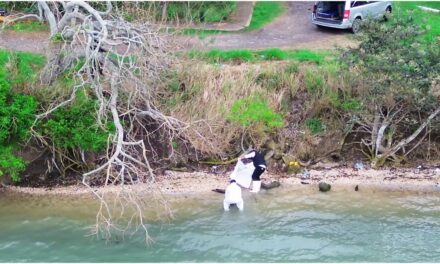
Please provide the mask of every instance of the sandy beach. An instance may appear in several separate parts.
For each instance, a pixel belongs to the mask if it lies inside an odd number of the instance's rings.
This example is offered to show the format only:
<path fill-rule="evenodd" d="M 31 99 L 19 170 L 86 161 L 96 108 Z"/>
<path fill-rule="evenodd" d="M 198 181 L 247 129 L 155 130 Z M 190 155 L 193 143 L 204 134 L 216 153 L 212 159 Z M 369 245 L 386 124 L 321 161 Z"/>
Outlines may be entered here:
<path fill-rule="evenodd" d="M 432 191 L 440 191 L 436 186 L 436 183 L 440 182 L 440 169 L 436 168 L 410 168 L 388 169 L 377 170 L 371 169 L 356 170 L 348 167 L 340 167 L 338 168 L 330 168 L 310 169 L 308 175 L 298 174 L 284 175 L 267 172 L 262 175 L 262 181 L 266 183 L 273 181 L 279 181 L 282 188 L 317 188 L 318 183 L 322 181 L 332 184 L 332 191 L 347 190 L 354 190 L 356 184 L 360 190 L 364 189 L 406 190 L 423 191 L 427 192 Z M 228 183 L 230 172 L 223 173 L 191 172 L 193 173 L 170 171 L 165 171 L 164 175 L 157 176 L 155 185 L 143 183 L 132 185 L 127 185 L 123 187 L 126 190 L 141 193 L 146 193 L 154 186 L 159 188 L 163 194 L 180 195 L 187 195 L 208 193 L 217 188 L 224 189 Z M 38 195 L 91 195 L 91 191 L 85 186 L 79 184 L 71 186 L 50 188 L 36 188 L 9 186 L 3 186 L 1 189 L 8 191 Z M 94 190 L 107 193 L 117 192 L 121 190 L 121 186 L 107 186 L 105 187 L 94 187 Z M 277 189 L 273 189 L 269 191 L 274 191 Z"/>

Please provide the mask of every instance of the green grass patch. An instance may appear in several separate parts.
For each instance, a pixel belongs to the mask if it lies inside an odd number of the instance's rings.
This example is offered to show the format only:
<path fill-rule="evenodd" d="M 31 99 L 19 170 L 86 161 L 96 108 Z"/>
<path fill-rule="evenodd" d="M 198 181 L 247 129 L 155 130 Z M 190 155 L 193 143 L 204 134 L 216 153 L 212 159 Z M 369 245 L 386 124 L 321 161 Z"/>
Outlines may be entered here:
<path fill-rule="evenodd" d="M 283 127 L 284 121 L 282 115 L 273 111 L 268 105 L 266 101 L 258 97 L 248 97 L 235 101 L 231 108 L 230 112 L 227 118 L 230 121 L 236 122 L 244 127 L 255 126 L 261 126 L 261 129 L 265 131 L 270 131 L 276 128 Z"/>
<path fill-rule="evenodd" d="M 12 52 L 0 49 L 0 68 L 5 76 L 4 78 L 12 88 L 19 86 L 23 86 L 35 80 L 38 76 L 38 71 L 44 66 L 45 60 L 44 56 L 27 52 Z"/>
<path fill-rule="evenodd" d="M 27 32 L 44 31 L 48 31 L 49 29 L 48 25 L 44 23 L 41 23 L 37 21 L 28 21 L 24 22 L 17 22 L 11 25 L 6 26 L 5 29 L 19 32 Z"/>
<path fill-rule="evenodd" d="M 440 14 L 421 10 L 421 9 L 416 6 L 424 6 L 432 8 L 440 9 L 440 2 L 431 2 L 427 1 L 419 2 L 408 2 L 401 1 L 397 2 L 393 2 L 393 6 L 394 10 L 393 12 L 395 16 L 410 17 L 412 18 L 415 24 L 419 25 L 428 30 L 424 37 L 428 41 L 434 41 L 440 34 Z"/>
<path fill-rule="evenodd" d="M 312 51 L 304 49 L 300 50 L 282 50 L 277 48 L 268 49 L 255 51 L 245 49 L 229 50 L 220 50 L 216 49 L 206 52 L 195 51 L 195 50 L 189 52 L 189 57 L 192 58 L 204 60 L 215 63 L 236 62 L 254 62 L 263 61 L 286 60 L 293 60 L 303 62 L 311 62 L 320 63 L 324 62 L 330 53 L 326 51 Z"/>
<path fill-rule="evenodd" d="M 283 2 L 261 1 L 263 2 L 256 2 L 254 8 L 250 25 L 246 29 L 246 31 L 250 31 L 260 29 L 266 25 L 271 22 L 277 17 L 281 15 L 285 9 Z"/>

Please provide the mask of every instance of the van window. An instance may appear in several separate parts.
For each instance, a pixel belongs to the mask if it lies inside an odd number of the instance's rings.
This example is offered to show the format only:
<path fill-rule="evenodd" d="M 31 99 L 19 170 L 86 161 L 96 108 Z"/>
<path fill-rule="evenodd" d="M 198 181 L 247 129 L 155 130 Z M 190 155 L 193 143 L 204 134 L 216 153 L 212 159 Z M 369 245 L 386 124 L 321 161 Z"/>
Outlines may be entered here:
<path fill-rule="evenodd" d="M 351 5 L 351 7 L 356 7 L 361 6 L 367 4 L 367 1 L 354 1 Z"/>

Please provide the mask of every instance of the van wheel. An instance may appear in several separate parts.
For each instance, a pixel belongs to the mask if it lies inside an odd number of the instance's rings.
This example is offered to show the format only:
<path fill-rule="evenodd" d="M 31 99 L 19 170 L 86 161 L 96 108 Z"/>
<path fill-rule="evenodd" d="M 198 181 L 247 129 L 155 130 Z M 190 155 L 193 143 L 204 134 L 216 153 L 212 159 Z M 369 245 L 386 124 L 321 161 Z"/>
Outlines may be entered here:
<path fill-rule="evenodd" d="M 351 30 L 353 34 L 354 33 L 355 34 L 359 32 L 360 28 L 361 20 L 361 18 L 357 17 L 359 18 L 357 18 L 353 21 Z"/>
<path fill-rule="evenodd" d="M 385 11 L 384 18 L 383 16 L 384 21 L 388 21 L 389 18 L 392 12 L 392 10 L 391 6 L 388 6 Z"/>

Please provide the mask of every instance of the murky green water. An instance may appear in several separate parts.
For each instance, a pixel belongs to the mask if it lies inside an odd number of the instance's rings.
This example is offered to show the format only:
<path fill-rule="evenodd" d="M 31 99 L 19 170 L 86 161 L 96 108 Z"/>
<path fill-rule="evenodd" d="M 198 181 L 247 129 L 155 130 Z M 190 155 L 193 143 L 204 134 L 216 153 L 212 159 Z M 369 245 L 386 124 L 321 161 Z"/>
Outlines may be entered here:
<path fill-rule="evenodd" d="M 440 262 L 440 193 L 364 191 L 336 191 L 328 193 L 319 193 L 309 188 L 284 189 L 252 195 L 245 193 L 245 211 L 241 213 L 234 211 L 223 213 L 221 203 L 222 195 L 214 193 L 205 196 L 199 201 L 191 199 L 172 204 L 176 218 L 168 223 L 151 223 L 148 230 L 156 242 L 147 247 L 140 236 L 122 241 L 107 243 L 94 237 L 86 237 L 88 230 L 86 226 L 93 223 L 95 204 L 77 198 L 65 198 L 61 201 L 51 198 L 13 198 L 0 194 L 0 261 L 43 262 L 183 262 L 377 262 Z"/>

